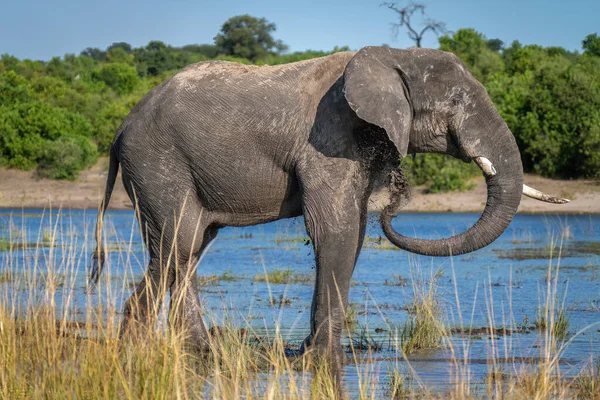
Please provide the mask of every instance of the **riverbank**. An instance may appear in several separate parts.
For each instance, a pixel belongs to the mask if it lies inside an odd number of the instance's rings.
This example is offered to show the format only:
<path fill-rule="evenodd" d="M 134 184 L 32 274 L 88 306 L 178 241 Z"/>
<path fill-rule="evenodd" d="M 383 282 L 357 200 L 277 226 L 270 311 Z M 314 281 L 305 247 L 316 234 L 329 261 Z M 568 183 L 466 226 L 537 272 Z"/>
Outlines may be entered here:
<path fill-rule="evenodd" d="M 103 196 L 107 170 L 108 160 L 104 157 L 92 168 L 81 173 L 77 181 L 59 181 L 44 179 L 36 179 L 32 172 L 0 168 L 0 208 L 12 207 L 39 208 L 52 207 L 97 209 Z M 520 213 L 589 213 L 600 214 L 600 181 L 578 180 L 552 180 L 533 175 L 525 175 L 525 183 L 551 195 L 569 198 L 571 203 L 563 205 L 550 204 L 523 197 L 519 210 Z M 486 186 L 482 177 L 472 180 L 476 185 L 474 189 L 464 192 L 441 193 L 433 194 L 427 193 L 424 187 L 414 187 L 412 201 L 402 210 L 406 212 L 480 212 L 486 203 Z M 119 176 L 111 198 L 110 209 L 131 209 L 132 205 L 124 189 Z M 385 193 L 376 193 L 371 197 L 369 207 L 371 211 L 380 210 L 385 201 Z"/>

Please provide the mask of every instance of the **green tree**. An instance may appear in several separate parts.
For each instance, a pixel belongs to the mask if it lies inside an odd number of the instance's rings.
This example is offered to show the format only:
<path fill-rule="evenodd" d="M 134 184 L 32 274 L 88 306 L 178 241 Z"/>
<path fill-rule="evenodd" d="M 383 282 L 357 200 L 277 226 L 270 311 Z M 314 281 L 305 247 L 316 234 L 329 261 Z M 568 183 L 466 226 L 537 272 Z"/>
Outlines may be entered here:
<path fill-rule="evenodd" d="M 133 50 L 132 46 L 128 43 L 124 42 L 116 42 L 111 44 L 111 45 L 107 47 L 106 52 L 108 53 L 112 50 L 116 49 L 120 49 L 124 51 L 125 53 L 130 54 L 131 54 Z"/>
<path fill-rule="evenodd" d="M 116 93 L 121 95 L 126 94 L 130 94 L 138 83 L 139 79 L 135 67 L 126 64 L 116 63 L 107 63 L 95 70 L 93 74 L 93 78 L 103 82 L 108 86 L 112 88 Z"/>
<path fill-rule="evenodd" d="M 39 100 L 0 106 L 0 162 L 10 167 L 25 169 L 33 169 L 42 157 L 46 146 L 62 137 L 81 137 L 86 138 L 91 136 L 92 128 L 88 120 L 80 115 L 61 108 L 54 107 Z"/>
<path fill-rule="evenodd" d="M 223 24 L 220 31 L 214 38 L 216 46 L 221 54 L 239 57 L 254 61 L 265 57 L 269 55 L 278 54 L 286 50 L 287 46 L 280 40 L 275 40 L 271 34 L 276 30 L 276 25 L 268 21 L 264 18 L 257 18 L 246 14 L 232 17 Z"/>
<path fill-rule="evenodd" d="M 86 138 L 81 136 L 62 136 L 56 140 L 46 143 L 41 153 L 36 170 L 38 176 L 43 178 L 73 180 L 77 179 L 80 171 L 93 165 L 97 160 L 97 150 L 95 145 Z"/>
<path fill-rule="evenodd" d="M 137 69 L 141 76 L 149 75 L 152 76 L 157 76 L 167 71 L 176 67 L 173 58 L 173 50 L 171 47 L 160 41 L 150 41 L 145 47 L 139 48 L 134 51 L 134 55 L 136 63 Z"/>
<path fill-rule="evenodd" d="M 536 46 L 522 46 L 513 44 L 510 51 L 504 54 L 509 67 L 506 72 L 493 75 L 486 84 L 489 93 L 501 114 L 514 134 L 521 150 L 525 170 L 535 172 L 548 177 L 599 177 L 600 171 L 600 59 L 595 57 L 574 57 L 570 52 Z"/>
<path fill-rule="evenodd" d="M 10 71 L 0 74 L 0 106 L 5 105 L 14 105 L 18 103 L 30 102 L 35 99 L 35 94 L 29 85 L 28 81 L 23 77 L 17 74 L 13 71 Z"/>
<path fill-rule="evenodd" d="M 595 33 L 586 36 L 586 38 L 582 41 L 582 45 L 585 54 L 587 54 L 600 57 L 600 36 L 596 33 Z"/>
<path fill-rule="evenodd" d="M 504 43 L 502 40 L 495 38 L 497 39 L 491 39 L 487 40 L 487 47 L 491 50 L 495 52 L 500 52 L 500 51 L 503 47 Z"/>
<path fill-rule="evenodd" d="M 121 47 L 116 47 L 111 49 L 107 53 L 107 60 L 112 63 L 119 63 L 123 64 L 134 65 L 135 61 L 133 55 L 127 52 Z"/>
<path fill-rule="evenodd" d="M 98 48 L 94 47 L 88 47 L 80 53 L 80 55 L 89 57 L 90 58 L 96 61 L 105 61 L 106 59 L 106 51 L 104 51 Z"/>
<path fill-rule="evenodd" d="M 501 55 L 496 51 L 490 49 L 490 42 L 480 33 L 471 28 L 467 29 L 460 29 L 451 36 L 444 36 L 439 39 L 440 49 L 454 53 L 466 64 L 477 79 L 485 83 L 487 77 L 504 69 L 504 64 Z"/>
<path fill-rule="evenodd" d="M 181 49 L 183 52 L 195 54 L 200 54 L 204 56 L 208 59 L 214 59 L 218 54 L 218 49 L 216 45 L 206 44 L 194 44 L 188 45 L 182 47 Z"/>

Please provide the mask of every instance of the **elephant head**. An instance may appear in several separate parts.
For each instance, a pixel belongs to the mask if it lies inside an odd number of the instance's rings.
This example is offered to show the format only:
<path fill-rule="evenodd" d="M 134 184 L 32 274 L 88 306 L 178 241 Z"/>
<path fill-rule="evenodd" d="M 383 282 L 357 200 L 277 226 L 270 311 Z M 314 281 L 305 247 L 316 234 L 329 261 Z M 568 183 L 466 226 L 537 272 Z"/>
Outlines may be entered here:
<path fill-rule="evenodd" d="M 487 183 L 487 203 L 479 220 L 464 233 L 438 240 L 427 240 L 403 236 L 394 230 L 391 223 L 394 213 L 393 203 L 382 212 L 381 222 L 384 233 L 393 244 L 408 251 L 428 256 L 444 256 L 464 254 L 481 248 L 489 244 L 502 234 L 514 217 L 523 194 L 545 201 L 563 203 L 569 200 L 554 198 L 523 185 L 523 172 L 520 153 L 513 135 L 496 109 L 482 84 L 475 79 L 464 64 L 453 54 L 436 50 L 420 49 L 399 50 L 381 47 L 367 47 L 356 53 L 344 70 L 344 91 L 347 102 L 359 118 L 384 130 L 391 143 L 403 157 L 410 153 L 422 153 L 433 152 L 451 155 L 466 162 L 474 161 L 482 170 Z"/>

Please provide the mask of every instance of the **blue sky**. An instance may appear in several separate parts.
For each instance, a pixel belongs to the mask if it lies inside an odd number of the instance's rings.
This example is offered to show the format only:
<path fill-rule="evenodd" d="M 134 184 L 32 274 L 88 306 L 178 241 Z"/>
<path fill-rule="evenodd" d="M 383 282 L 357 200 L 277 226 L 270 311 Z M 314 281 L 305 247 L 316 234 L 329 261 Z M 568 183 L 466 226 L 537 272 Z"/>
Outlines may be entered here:
<path fill-rule="evenodd" d="M 231 16 L 245 13 L 266 18 L 277 25 L 275 36 L 290 46 L 290 51 L 300 51 L 308 49 L 328 50 L 337 45 L 348 45 L 353 49 L 386 43 L 398 48 L 409 47 L 412 43 L 402 31 L 394 41 L 389 25 L 396 20 L 394 12 L 379 6 L 379 0 L 217 0 L 213 1 L 201 0 L 95 0 L 0 0 L 0 54 L 7 53 L 18 57 L 45 60 L 68 53 L 78 53 L 86 47 L 105 48 L 113 42 L 124 41 L 136 46 L 144 45 L 151 40 L 158 40 L 177 46 L 194 43 L 210 43 L 224 21 Z M 489 38 L 499 38 L 508 44 L 518 39 L 521 43 L 560 46 L 573 50 L 581 50 L 581 40 L 589 33 L 600 32 L 600 0 L 573 0 L 569 1 L 545 0 L 423 0 L 430 17 L 446 22 L 449 30 L 471 27 L 483 33 Z M 437 38 L 429 34 L 423 44 L 426 47 L 437 47 Z"/>

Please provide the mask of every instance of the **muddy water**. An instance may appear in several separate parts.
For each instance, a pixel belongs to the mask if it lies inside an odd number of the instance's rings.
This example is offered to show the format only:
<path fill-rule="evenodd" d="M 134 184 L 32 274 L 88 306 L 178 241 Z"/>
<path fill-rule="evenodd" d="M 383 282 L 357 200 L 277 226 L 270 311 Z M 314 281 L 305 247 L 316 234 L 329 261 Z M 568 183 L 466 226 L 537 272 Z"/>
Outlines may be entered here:
<path fill-rule="evenodd" d="M 544 350 L 543 338 L 534 327 L 537 316 L 549 297 L 566 310 L 571 332 L 561 354 L 561 371 L 567 375 L 577 373 L 591 357 L 600 353 L 600 216 L 552 215 L 518 215 L 504 234 L 490 246 L 474 253 L 450 259 L 415 256 L 395 249 L 383 238 L 375 215 L 371 215 L 366 239 L 354 273 L 350 298 L 357 319 L 352 336 L 365 331 L 370 340 L 382 348 L 370 355 L 357 354 L 358 363 L 350 363 L 346 368 L 346 383 L 350 391 L 358 390 L 359 381 L 384 389 L 389 366 L 405 371 L 412 368 L 421 382 L 442 386 L 455 380 L 451 358 L 464 359 L 469 380 L 474 383 L 482 382 L 491 359 L 511 359 L 504 369 L 508 372 Z M 223 324 L 225 319 L 241 326 L 248 325 L 263 337 L 273 334 L 277 328 L 292 344 L 298 344 L 308 333 L 314 271 L 312 247 L 306 236 L 302 219 L 291 219 L 253 227 L 222 229 L 197 267 L 202 299 L 214 324 Z M 0 269 L 23 270 L 37 268 L 40 275 L 51 258 L 58 267 L 69 264 L 76 274 L 64 271 L 64 280 L 75 279 L 75 307 L 85 308 L 85 273 L 93 243 L 94 211 L 64 211 L 50 215 L 42 210 L 5 210 L 0 211 L 0 257 Z M 410 317 L 408 310 L 413 298 L 414 287 L 423 287 L 435 279 L 445 325 L 455 332 L 443 349 L 420 351 L 403 360 L 392 344 L 393 333 Z M 125 287 L 126 291 L 114 290 L 115 306 L 121 307 L 135 280 L 139 280 L 145 268 L 147 257 L 132 211 L 112 211 L 107 214 L 109 268 L 115 288 Z M 477 214 L 401 214 L 393 223 L 399 232 L 424 238 L 439 238 L 463 231 L 477 220 Z M 264 283 L 264 274 L 274 270 L 291 271 L 293 284 Z M 474 329 L 468 334 L 459 334 L 460 327 Z M 59 291 L 55 300 L 60 304 L 63 294 Z M 35 267 L 36 252 L 42 261 Z"/>

